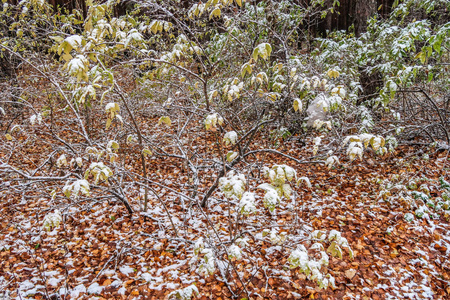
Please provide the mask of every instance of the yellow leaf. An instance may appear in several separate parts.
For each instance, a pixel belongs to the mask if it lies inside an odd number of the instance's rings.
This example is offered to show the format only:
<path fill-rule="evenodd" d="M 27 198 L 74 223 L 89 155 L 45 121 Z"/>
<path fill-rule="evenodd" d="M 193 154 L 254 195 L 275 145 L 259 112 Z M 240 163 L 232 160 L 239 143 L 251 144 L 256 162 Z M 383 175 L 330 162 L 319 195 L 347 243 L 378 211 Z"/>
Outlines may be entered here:
<path fill-rule="evenodd" d="M 334 240 L 328 248 L 327 251 L 329 253 L 334 257 L 340 257 L 338 258 L 342 259 L 342 251 L 338 244 L 337 244 Z"/>
<path fill-rule="evenodd" d="M 244 77 L 247 72 L 250 76 L 252 72 L 252 65 L 248 62 L 244 64 L 241 69 L 241 77 Z"/>
<path fill-rule="evenodd" d="M 64 39 L 63 37 L 59 36 L 50 36 L 50 38 L 56 41 L 56 42 L 61 43 Z"/>
<path fill-rule="evenodd" d="M 275 66 L 275 70 L 276 68 L 279 73 L 282 69 L 283 67 L 283 64 L 281 63 L 277 63 Z M 271 48 L 270 44 L 268 44 L 266 45 L 266 49 L 269 49 L 270 49 L 270 53 L 269 51 L 269 56 L 270 56 Z M 268 52 L 269 50 L 267 50 Z M 269 45 L 269 48 L 268 47 Z"/>
<path fill-rule="evenodd" d="M 147 156 L 152 156 L 152 153 L 150 149 L 146 147 L 146 148 L 143 149 L 142 152 L 144 155 L 144 156 L 149 155 Z"/>
<path fill-rule="evenodd" d="M 105 127 L 106 131 L 110 126 L 112 122 L 113 121 L 109 118 L 108 117 L 106 124 L 106 129 Z"/>
<path fill-rule="evenodd" d="M 256 62 L 259 56 L 263 58 L 263 59 L 267 59 L 270 56 L 272 49 L 271 45 L 268 43 L 260 43 L 253 51 L 252 57 Z"/>
<path fill-rule="evenodd" d="M 68 42 L 64 42 L 63 45 L 63 49 L 66 54 L 69 54 L 72 49 L 73 49 L 72 44 L 71 46 Z"/>
<path fill-rule="evenodd" d="M 64 54 L 60 57 L 65 60 L 67 62 L 71 60 L 72 60 L 73 57 L 69 54 L 67 53 Z"/>
<path fill-rule="evenodd" d="M 97 62 L 97 58 L 95 53 L 91 53 L 87 55 L 89 56 L 89 57 L 93 62 Z"/>
<path fill-rule="evenodd" d="M 161 25 L 160 23 L 162 22 L 155 20 L 150 24 L 150 30 L 153 31 L 151 32 L 155 34 L 157 33 Z"/>
<path fill-rule="evenodd" d="M 6 139 L 9 141 L 13 140 L 12 139 L 12 136 L 9 134 L 5 134 Z"/>
<path fill-rule="evenodd" d="M 293 107 L 295 112 L 299 111 L 300 113 L 302 110 L 302 104 L 300 99 L 296 98 L 295 100 L 294 98 Z"/>
<path fill-rule="evenodd" d="M 339 77 L 340 73 L 337 71 L 332 69 L 328 71 L 327 74 L 330 78 L 335 78 Z"/>
<path fill-rule="evenodd" d="M 237 152 L 229 151 L 227 154 L 227 161 L 230 162 L 234 160 L 238 155 L 238 153 Z"/>
<path fill-rule="evenodd" d="M 268 98 L 274 102 L 277 100 L 278 96 L 276 93 L 269 93 L 267 96 Z"/>
<path fill-rule="evenodd" d="M 165 123 L 167 126 L 171 126 L 171 121 L 170 117 L 166 116 L 163 116 L 159 119 L 158 124 L 159 126 L 161 123 Z"/>
<path fill-rule="evenodd" d="M 235 0 L 239 7 L 242 7 L 242 0 Z"/>
<path fill-rule="evenodd" d="M 219 17 L 221 16 L 221 12 L 220 8 L 215 8 L 211 13 L 209 17 L 209 19 L 212 19 L 214 16 Z"/>

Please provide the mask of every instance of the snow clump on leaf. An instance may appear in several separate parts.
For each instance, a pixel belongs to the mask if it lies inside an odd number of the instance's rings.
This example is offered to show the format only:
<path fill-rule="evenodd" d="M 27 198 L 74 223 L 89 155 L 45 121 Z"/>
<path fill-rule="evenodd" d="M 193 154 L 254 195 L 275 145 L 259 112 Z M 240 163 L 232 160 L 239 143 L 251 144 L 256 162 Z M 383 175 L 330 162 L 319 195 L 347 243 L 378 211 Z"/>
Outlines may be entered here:
<path fill-rule="evenodd" d="M 235 145 L 237 141 L 237 133 L 235 131 L 231 131 L 226 133 L 223 139 L 223 141 L 227 147 L 230 144 Z"/>
<path fill-rule="evenodd" d="M 74 197 L 72 198 L 77 198 L 80 192 L 85 196 L 89 196 L 90 191 L 90 187 L 88 181 L 83 179 L 81 180 L 77 180 L 71 184 L 66 184 L 62 190 L 64 194 L 67 198 Z"/>
<path fill-rule="evenodd" d="M 59 227 L 59 226 L 62 221 L 62 216 L 59 210 L 55 210 L 55 212 L 54 213 L 50 213 L 45 216 L 43 222 L 43 229 L 47 231 L 49 231 L 53 228 Z"/>
<path fill-rule="evenodd" d="M 197 287 L 193 284 L 181 289 L 179 289 L 170 293 L 168 296 L 168 299 L 171 300 L 191 300 L 193 296 L 199 295 L 199 292 Z"/>
<path fill-rule="evenodd" d="M 227 175 L 226 177 L 223 177 L 219 179 L 219 186 L 220 190 L 224 193 L 227 198 L 231 198 L 231 197 L 235 196 L 239 199 L 241 199 L 243 195 L 245 190 L 246 180 L 244 175 L 242 174 L 235 175 L 234 171 L 230 171 Z"/>
<path fill-rule="evenodd" d="M 244 215 L 248 215 L 256 212 L 255 199 L 254 193 L 250 192 L 245 192 L 242 197 L 239 204 L 239 212 Z"/>

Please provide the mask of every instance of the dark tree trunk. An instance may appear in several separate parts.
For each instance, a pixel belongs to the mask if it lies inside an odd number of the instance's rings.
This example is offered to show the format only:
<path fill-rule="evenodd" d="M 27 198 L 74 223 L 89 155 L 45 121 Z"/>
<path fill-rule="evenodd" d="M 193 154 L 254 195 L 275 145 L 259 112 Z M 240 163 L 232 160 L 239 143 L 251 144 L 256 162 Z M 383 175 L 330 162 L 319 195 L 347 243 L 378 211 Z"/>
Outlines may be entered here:
<path fill-rule="evenodd" d="M 324 36 L 327 31 L 344 30 L 348 30 L 354 23 L 356 31 L 356 34 L 359 35 L 365 31 L 367 27 L 366 23 L 368 19 L 376 13 L 377 13 L 383 18 L 387 17 L 391 11 L 394 0 L 339 0 L 340 5 L 335 7 L 334 13 L 328 13 L 325 19 L 318 20 L 317 27 L 317 32 Z M 332 0 L 325 1 L 325 7 L 330 8 L 333 2 Z"/>
<path fill-rule="evenodd" d="M 355 7 L 355 32 L 356 36 L 360 36 L 362 33 L 366 31 L 367 27 L 367 20 L 374 15 L 377 11 L 377 0 L 356 0 Z"/>
<path fill-rule="evenodd" d="M 380 90 L 383 84 L 382 76 L 381 76 L 380 72 L 376 71 L 375 73 L 369 73 L 367 67 L 359 67 L 360 76 L 359 80 L 361 85 L 362 91 L 360 96 L 357 101 L 357 105 L 360 105 L 368 100 L 372 99 L 377 97 Z"/>

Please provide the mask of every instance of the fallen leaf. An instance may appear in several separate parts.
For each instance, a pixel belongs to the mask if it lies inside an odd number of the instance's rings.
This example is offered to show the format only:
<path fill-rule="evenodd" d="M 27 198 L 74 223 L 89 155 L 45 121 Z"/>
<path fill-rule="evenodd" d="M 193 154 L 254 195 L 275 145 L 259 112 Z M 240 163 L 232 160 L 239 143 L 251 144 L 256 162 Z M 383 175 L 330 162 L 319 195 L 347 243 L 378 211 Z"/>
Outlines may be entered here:
<path fill-rule="evenodd" d="M 356 273 L 356 269 L 350 269 L 346 271 L 345 272 L 345 276 L 349 279 L 351 280 L 355 275 Z"/>
<path fill-rule="evenodd" d="M 109 286 L 111 284 L 111 280 L 110 279 L 106 279 L 103 283 L 102 285 L 105 286 Z"/>
<path fill-rule="evenodd" d="M 131 293 L 131 295 L 136 296 L 140 295 L 139 294 L 139 291 L 136 289 L 134 289 Z"/>

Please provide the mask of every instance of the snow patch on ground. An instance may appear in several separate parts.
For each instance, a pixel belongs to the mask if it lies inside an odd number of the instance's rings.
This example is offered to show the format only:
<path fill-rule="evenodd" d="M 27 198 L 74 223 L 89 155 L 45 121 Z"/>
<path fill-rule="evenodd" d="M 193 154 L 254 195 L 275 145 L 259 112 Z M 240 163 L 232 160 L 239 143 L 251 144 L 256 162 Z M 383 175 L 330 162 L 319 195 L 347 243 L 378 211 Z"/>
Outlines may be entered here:
<path fill-rule="evenodd" d="M 125 275 L 129 276 L 129 274 L 133 273 L 135 270 L 132 268 L 128 266 L 123 266 L 119 267 L 120 272 Z"/>
<path fill-rule="evenodd" d="M 103 289 L 103 287 L 101 286 L 96 282 L 92 284 L 88 287 L 87 292 L 89 294 L 101 294 L 101 293 Z"/>
<path fill-rule="evenodd" d="M 163 288 L 171 290 L 173 289 L 177 289 L 179 286 L 179 284 L 170 282 L 166 282 L 161 284 L 160 284 L 156 286 L 152 284 L 149 285 L 149 289 L 151 289 L 161 291 Z"/>
<path fill-rule="evenodd" d="M 70 294 L 71 298 L 76 299 L 82 294 L 86 293 L 86 287 L 82 284 L 80 284 L 73 288 L 73 289 Z"/>

